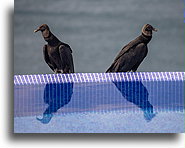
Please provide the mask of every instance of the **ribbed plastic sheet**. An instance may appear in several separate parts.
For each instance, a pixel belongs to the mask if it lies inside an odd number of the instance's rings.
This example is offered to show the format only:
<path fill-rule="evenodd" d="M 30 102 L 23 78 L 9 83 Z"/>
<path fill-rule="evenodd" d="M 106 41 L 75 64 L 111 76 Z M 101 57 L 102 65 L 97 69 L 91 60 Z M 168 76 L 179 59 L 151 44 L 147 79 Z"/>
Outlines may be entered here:
<path fill-rule="evenodd" d="M 150 122 L 154 119 L 161 113 L 169 113 L 168 117 L 171 112 L 183 115 L 184 113 L 184 80 L 185 72 L 138 72 L 134 73 L 130 72 L 131 73 L 86 73 L 64 74 L 52 74 L 30 75 L 14 75 L 14 115 L 16 131 L 19 132 L 18 123 L 20 124 L 19 119 L 33 117 L 34 122 L 38 123 L 51 124 L 50 122 L 58 115 L 65 115 L 82 113 L 91 114 L 104 114 L 109 115 L 110 113 L 117 114 L 133 115 L 142 114 L 143 118 L 142 121 Z M 183 123 L 179 123 L 179 129 L 174 132 L 183 132 L 184 127 L 182 127 Z M 75 117 L 71 118 L 72 123 L 76 121 Z M 119 132 L 129 132 L 126 130 L 120 130 Z M 93 122 L 96 122 L 97 118 L 93 116 L 94 118 Z M 104 130 L 98 130 L 97 132 L 104 132 Z M 81 132 L 89 132 L 87 129 Z M 179 119 L 176 124 L 178 125 Z M 59 131 L 64 133 L 65 131 Z M 114 133 L 114 130 L 110 131 Z M 162 129 L 161 132 L 165 132 Z M 36 117 L 40 116 L 40 118 Z"/>

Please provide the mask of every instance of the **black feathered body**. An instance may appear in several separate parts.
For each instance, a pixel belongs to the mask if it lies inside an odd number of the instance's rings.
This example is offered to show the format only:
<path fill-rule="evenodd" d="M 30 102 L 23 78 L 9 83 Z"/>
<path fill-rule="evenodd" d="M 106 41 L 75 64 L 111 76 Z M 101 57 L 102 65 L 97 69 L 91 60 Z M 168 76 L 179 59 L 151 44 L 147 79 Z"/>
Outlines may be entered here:
<path fill-rule="evenodd" d="M 72 55 L 72 51 L 69 45 L 65 43 L 62 42 L 50 32 L 48 36 L 44 36 L 44 33 L 43 36 L 46 42 L 48 42 L 48 44 L 44 46 L 43 50 L 44 58 L 46 62 L 52 70 L 56 73 L 74 73 L 74 67 Z"/>
<path fill-rule="evenodd" d="M 136 71 L 138 67 L 146 56 L 148 51 L 148 49 L 147 44 L 148 44 L 152 37 L 151 36 L 149 37 L 142 34 L 143 35 L 141 35 L 122 48 L 122 49 L 117 56 L 112 64 L 108 69 L 106 72 L 123 72 Z"/>

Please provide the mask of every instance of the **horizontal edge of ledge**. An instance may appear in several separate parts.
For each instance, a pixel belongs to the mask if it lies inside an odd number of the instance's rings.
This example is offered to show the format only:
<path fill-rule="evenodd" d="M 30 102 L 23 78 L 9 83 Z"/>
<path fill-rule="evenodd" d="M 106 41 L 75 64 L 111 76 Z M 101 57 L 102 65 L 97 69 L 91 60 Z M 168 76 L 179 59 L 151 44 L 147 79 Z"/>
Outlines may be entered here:
<path fill-rule="evenodd" d="M 45 74 L 25 75 L 14 75 L 14 85 L 35 85 L 51 83 L 91 83 L 95 82 L 99 83 L 117 81 L 184 81 L 185 79 L 185 72 L 128 72 L 124 73 L 83 73 L 63 74 Z"/>

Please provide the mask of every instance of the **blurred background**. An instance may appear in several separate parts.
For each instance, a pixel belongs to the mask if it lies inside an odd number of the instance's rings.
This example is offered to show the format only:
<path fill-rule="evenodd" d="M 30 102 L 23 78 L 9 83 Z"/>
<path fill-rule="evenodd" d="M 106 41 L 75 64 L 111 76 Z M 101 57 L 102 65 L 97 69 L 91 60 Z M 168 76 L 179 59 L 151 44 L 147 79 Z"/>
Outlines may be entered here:
<path fill-rule="evenodd" d="M 138 71 L 184 71 L 184 48 L 183 44 L 184 36 L 183 1 L 179 0 L 138 0 L 95 0 L 91 1 L 83 0 L 31 0 L 27 1 L 23 0 L 16 0 L 15 3 L 14 30 L 14 74 L 32 74 L 53 73 L 45 62 L 43 56 L 43 47 L 46 43 L 40 33 L 34 33 L 33 30 L 44 23 L 48 24 L 52 32 L 62 41 L 69 44 L 73 50 L 73 55 L 75 68 L 75 72 L 105 72 L 108 67 L 110 66 L 118 52 L 122 49 L 123 46 L 140 35 L 142 26 L 147 23 L 158 29 L 158 32 L 153 34 L 153 37 L 151 41 L 148 45 L 149 51 L 147 56 L 138 69 Z"/>

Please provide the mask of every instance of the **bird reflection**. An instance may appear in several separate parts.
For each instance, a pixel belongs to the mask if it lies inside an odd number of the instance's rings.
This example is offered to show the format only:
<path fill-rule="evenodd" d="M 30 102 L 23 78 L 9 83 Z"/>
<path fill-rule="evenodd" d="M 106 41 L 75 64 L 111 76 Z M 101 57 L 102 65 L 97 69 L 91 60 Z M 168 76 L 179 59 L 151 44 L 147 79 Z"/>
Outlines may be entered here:
<path fill-rule="evenodd" d="M 53 116 L 53 113 L 57 112 L 59 109 L 70 102 L 73 92 L 73 83 L 47 83 L 44 90 L 44 103 L 48 104 L 48 106 L 44 112 L 42 118 L 38 118 L 37 116 L 37 120 L 44 124 L 45 124 L 49 123 Z"/>
<path fill-rule="evenodd" d="M 124 96 L 126 100 L 138 106 L 144 113 L 144 117 L 146 120 L 147 121 L 151 121 L 154 116 L 155 118 L 155 114 L 153 108 L 153 107 L 149 101 L 148 98 L 149 94 L 147 89 L 146 88 L 142 83 L 141 81 L 119 81 L 117 82 L 113 82 L 117 88 L 122 94 L 123 98 Z"/>

